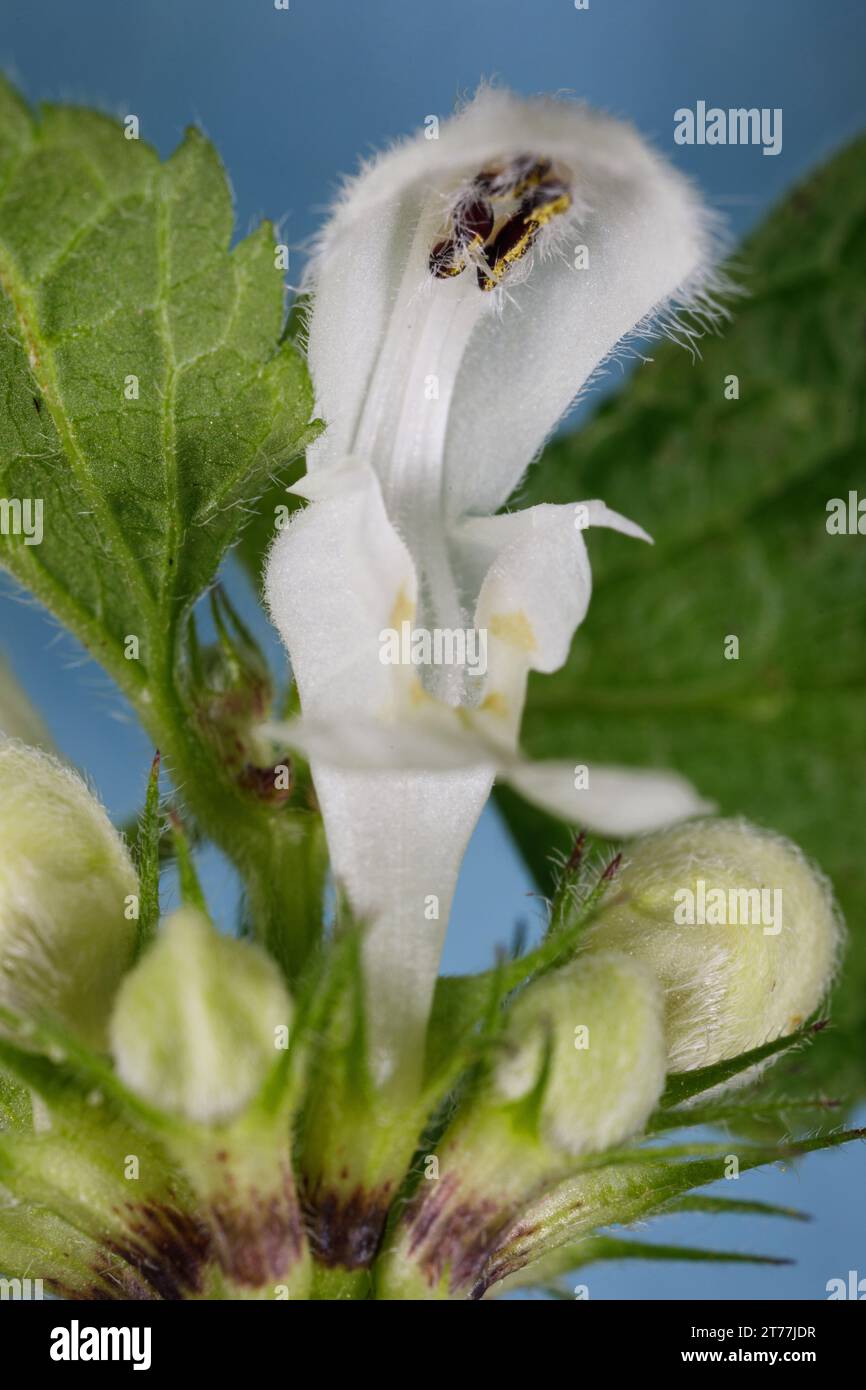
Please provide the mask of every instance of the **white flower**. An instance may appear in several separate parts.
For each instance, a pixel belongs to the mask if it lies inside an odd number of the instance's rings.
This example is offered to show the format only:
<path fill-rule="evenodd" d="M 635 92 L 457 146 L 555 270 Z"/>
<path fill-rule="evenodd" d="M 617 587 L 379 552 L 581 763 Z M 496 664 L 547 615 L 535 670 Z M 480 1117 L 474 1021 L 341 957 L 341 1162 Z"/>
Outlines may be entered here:
<path fill-rule="evenodd" d="M 691 188 L 626 126 L 566 101 L 521 99 L 486 88 L 430 141 L 421 134 L 378 157 L 348 184 L 325 231 L 312 269 L 309 359 L 325 434 L 309 449 L 307 477 L 294 489 L 311 503 L 277 539 L 270 555 L 266 586 L 272 616 L 291 654 L 304 714 L 288 735 L 310 755 L 336 874 L 367 923 L 365 959 L 377 1074 L 415 1081 L 452 893 L 466 844 L 498 772 L 567 819 L 615 834 L 648 829 L 702 809 L 692 790 L 674 774 L 590 768 L 588 786 L 575 789 L 574 764 L 528 764 L 517 751 L 528 673 L 561 667 L 589 602 L 591 579 L 583 529 L 602 524 L 648 541 L 641 529 L 596 501 L 496 515 L 564 411 L 619 340 L 678 302 L 701 303 L 710 251 L 707 217 Z M 421 668 L 382 661 L 382 642 L 406 623 L 412 633 L 483 634 L 487 669 L 466 659 Z"/>

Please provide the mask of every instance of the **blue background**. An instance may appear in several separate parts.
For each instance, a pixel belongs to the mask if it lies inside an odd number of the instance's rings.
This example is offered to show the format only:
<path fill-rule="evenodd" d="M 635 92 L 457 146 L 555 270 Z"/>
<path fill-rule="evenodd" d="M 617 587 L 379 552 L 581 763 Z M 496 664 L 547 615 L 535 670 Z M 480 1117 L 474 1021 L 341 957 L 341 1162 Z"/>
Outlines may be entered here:
<path fill-rule="evenodd" d="M 167 156 L 189 122 L 199 123 L 219 147 L 235 189 L 238 232 L 246 232 L 263 214 L 282 220 L 284 238 L 294 247 L 290 278 L 295 283 L 303 261 L 303 248 L 333 194 L 337 173 L 354 169 L 358 156 L 448 110 L 485 75 L 523 92 L 567 90 L 632 120 L 698 182 L 738 235 L 802 173 L 866 124 L 866 18 L 861 0 L 702 0 L 590 0 L 589 11 L 577 11 L 572 0 L 292 0 L 288 12 L 275 10 L 273 0 L 2 0 L 0 64 L 31 100 L 73 100 L 140 117 L 142 134 Z M 793 1172 L 764 1171 L 718 1187 L 725 1195 L 752 1196 L 803 1207 L 817 1217 L 810 1226 L 752 1218 L 671 1217 L 652 1226 L 646 1239 L 792 1255 L 799 1263 L 784 1269 L 641 1263 L 601 1265 L 580 1276 L 594 1298 L 823 1298 L 827 1279 L 866 1269 L 866 1217 L 861 1200 L 863 1149 L 852 1148 L 807 1159 Z M 87 770 L 114 816 L 129 816 L 139 805 L 151 751 L 110 682 L 46 616 L 5 584 L 0 592 L 0 643 L 66 756 Z M 517 918 L 539 919 L 528 880 L 492 810 L 486 814 L 466 858 L 444 963 L 451 971 L 484 967 Z M 773 159 L 750 147 L 675 147 L 673 111 L 703 98 L 709 105 L 783 107 L 783 150 Z M 213 908 L 227 924 L 233 917 L 238 887 L 216 855 L 206 854 L 204 868 Z M 280 656 L 252 595 L 235 574 L 232 587 L 277 660 Z"/>

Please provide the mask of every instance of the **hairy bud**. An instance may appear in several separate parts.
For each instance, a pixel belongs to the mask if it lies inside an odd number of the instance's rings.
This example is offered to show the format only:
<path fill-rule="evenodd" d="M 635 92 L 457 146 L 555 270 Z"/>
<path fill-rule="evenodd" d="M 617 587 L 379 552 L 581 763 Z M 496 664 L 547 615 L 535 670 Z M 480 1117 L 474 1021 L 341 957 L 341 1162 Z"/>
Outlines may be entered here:
<path fill-rule="evenodd" d="M 621 950 L 651 967 L 664 989 L 669 1070 L 683 1071 L 727 1059 L 796 1030 L 820 1004 L 830 984 L 841 945 L 842 925 L 829 884 L 791 841 L 738 819 L 696 821 L 647 837 L 632 846 L 609 899 L 586 936 L 590 949 Z"/>
<path fill-rule="evenodd" d="M 528 987 L 513 1008 L 502 1055 L 493 1075 L 494 1090 L 510 1101 L 530 1094 L 536 1085 L 544 1087 L 540 1100 L 540 1125 L 543 1136 L 554 1147 L 575 1155 L 602 1151 L 642 1129 L 661 1092 L 665 1073 L 665 1053 L 660 990 L 651 972 L 639 962 L 621 954 L 600 955 L 582 959 Z"/>
<path fill-rule="evenodd" d="M 137 932 L 134 907 L 138 883 L 129 854 L 106 814 L 78 775 L 46 754 L 11 741 L 0 741 L 0 1004 L 21 1015 L 52 1013 L 90 1046 L 104 1047 L 106 1025 L 117 986 L 132 962 Z"/>
<path fill-rule="evenodd" d="M 167 1111 L 203 1123 L 225 1121 L 239 1112 L 255 1095 L 288 1035 L 293 1009 L 277 966 L 257 946 L 220 935 L 201 912 L 186 907 L 169 918 L 147 953 L 126 979 L 119 994 L 110 1027 L 112 1050 L 119 1073 L 128 1086 L 145 1099 Z"/>

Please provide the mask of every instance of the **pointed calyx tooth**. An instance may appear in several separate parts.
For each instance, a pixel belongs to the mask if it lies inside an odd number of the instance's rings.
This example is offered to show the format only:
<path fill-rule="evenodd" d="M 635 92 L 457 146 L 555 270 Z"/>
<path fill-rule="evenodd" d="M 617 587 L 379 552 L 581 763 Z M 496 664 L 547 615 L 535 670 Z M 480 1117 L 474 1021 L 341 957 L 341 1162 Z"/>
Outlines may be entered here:
<path fill-rule="evenodd" d="M 201 912 L 185 907 L 168 919 L 153 944 L 123 983 L 111 1021 L 111 1046 L 118 1072 L 131 1090 L 165 1111 L 205 1123 L 232 1119 L 253 1098 L 288 1039 L 293 1007 L 276 964 L 258 946 L 220 935 Z"/>
<path fill-rule="evenodd" d="M 650 966 L 664 989 L 669 1070 L 681 1072 L 727 1059 L 795 1031 L 822 1003 L 835 971 L 843 935 L 842 922 L 828 881 L 790 840 L 740 819 L 710 819 L 683 824 L 633 843 L 598 915 L 584 938 L 588 950 L 620 950 Z"/>
<path fill-rule="evenodd" d="M 52 1014 L 92 1048 L 104 1048 L 106 1026 L 117 987 L 133 959 L 137 935 L 137 877 L 127 850 L 102 807 L 77 774 L 47 754 L 7 740 L 0 740 L 0 1005 L 20 1015 Z"/>
<path fill-rule="evenodd" d="M 662 1091 L 666 1071 L 661 993 L 651 971 L 630 957 L 612 952 L 585 956 L 529 985 L 513 1006 L 492 1080 L 493 1090 L 503 1100 L 515 1101 L 531 1096 L 538 1086 L 541 1135 L 552 1147 L 572 1155 L 598 1153 L 642 1130 Z"/>

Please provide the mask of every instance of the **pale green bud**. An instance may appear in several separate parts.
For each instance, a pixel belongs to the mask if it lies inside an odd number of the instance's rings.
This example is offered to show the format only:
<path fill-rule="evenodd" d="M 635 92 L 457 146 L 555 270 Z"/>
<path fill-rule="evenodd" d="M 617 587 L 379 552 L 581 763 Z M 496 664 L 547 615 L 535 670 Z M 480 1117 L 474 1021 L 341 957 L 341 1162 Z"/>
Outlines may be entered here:
<path fill-rule="evenodd" d="M 602 912 L 587 934 L 589 949 L 622 950 L 652 967 L 665 992 L 666 1028 L 669 1070 L 684 1071 L 727 1059 L 796 1030 L 815 1011 L 828 990 L 840 950 L 842 926 L 829 883 L 788 839 L 738 819 L 693 821 L 641 840 L 631 846 Z"/>
<path fill-rule="evenodd" d="M 540 1121 L 543 1137 L 554 1147 L 575 1155 L 599 1152 L 642 1130 L 662 1091 L 666 1072 L 662 1001 L 658 984 L 650 971 L 635 959 L 611 953 L 587 956 L 529 986 L 513 1007 L 493 1083 L 500 1096 L 511 1101 L 529 1094 L 542 1073 L 546 1050 L 549 1046 L 549 1068 L 541 1103 Z"/>
<path fill-rule="evenodd" d="M 202 913 L 186 907 L 168 918 L 155 941 L 123 983 L 111 1022 L 111 1044 L 118 1072 L 129 1087 L 146 1100 L 168 1112 L 204 1123 L 224 1121 L 239 1113 L 255 1095 L 282 1048 L 286 1048 L 293 1008 L 277 966 L 259 947 L 219 934 Z"/>
<path fill-rule="evenodd" d="M 4 739 L 0 743 L 0 1004 L 20 1015 L 51 1012 L 91 1047 L 104 1047 L 107 1018 L 120 980 L 132 962 L 137 934 L 137 878 L 128 852 L 101 806 L 77 774 L 46 754 Z"/>

